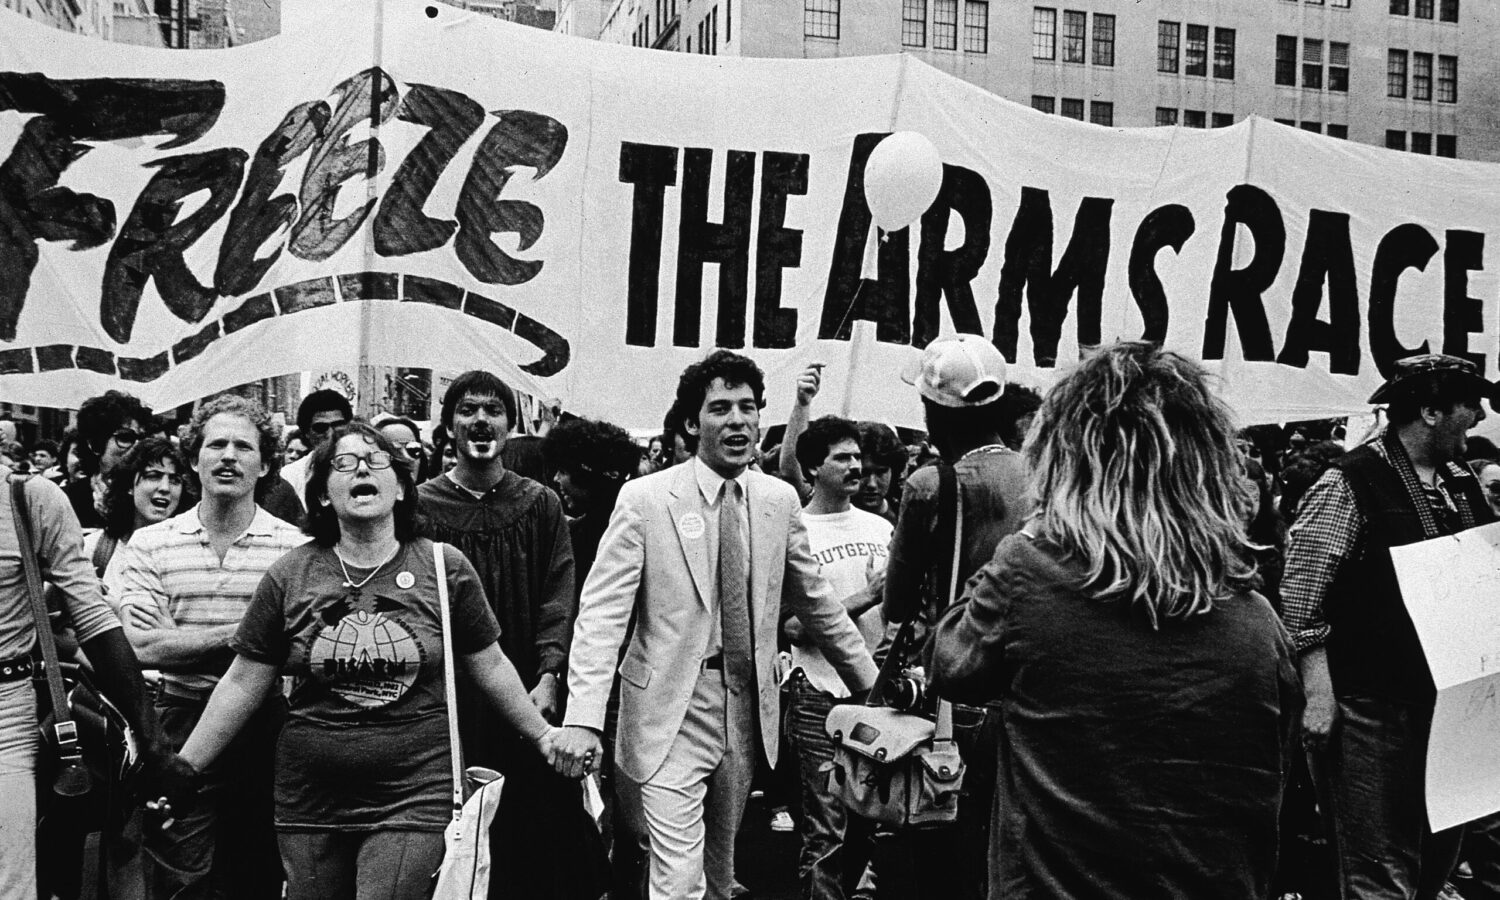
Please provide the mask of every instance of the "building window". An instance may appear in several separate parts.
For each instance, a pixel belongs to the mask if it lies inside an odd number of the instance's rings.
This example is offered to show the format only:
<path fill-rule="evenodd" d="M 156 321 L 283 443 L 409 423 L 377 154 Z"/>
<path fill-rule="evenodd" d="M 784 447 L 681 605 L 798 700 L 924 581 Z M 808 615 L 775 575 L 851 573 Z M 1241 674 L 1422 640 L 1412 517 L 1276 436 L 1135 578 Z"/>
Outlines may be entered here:
<path fill-rule="evenodd" d="M 1430 133 L 1412 132 L 1410 138 L 1410 148 L 1411 152 L 1427 155 L 1432 155 L 1432 136 Z"/>
<path fill-rule="evenodd" d="M 1206 116 L 1205 111 L 1201 110 L 1184 109 L 1182 115 L 1182 122 L 1185 127 L 1201 129 L 1206 127 Z"/>
<path fill-rule="evenodd" d="M 1439 7 L 1439 20 L 1442 21 L 1455 23 L 1459 21 L 1459 0 L 1440 0 Z M 1442 136 L 1438 136 L 1440 141 Z"/>
<path fill-rule="evenodd" d="M 965 7 L 964 36 L 964 51 L 974 53 L 987 53 L 989 14 L 989 6 L 987 0 L 966 0 Z"/>
<path fill-rule="evenodd" d="M 1178 122 L 1178 112 L 1176 108 L 1156 107 L 1156 126 L 1175 126 Z"/>
<path fill-rule="evenodd" d="M 1107 14 L 1095 14 L 1093 18 L 1093 51 L 1092 60 L 1095 65 L 1111 67 L 1114 65 L 1115 51 L 1115 16 Z"/>
<path fill-rule="evenodd" d="M 1434 0 L 1415 0 L 1414 8 L 1413 12 L 1415 17 L 1421 19 L 1432 19 L 1434 16 Z"/>
<path fill-rule="evenodd" d="M 1090 105 L 1090 121 L 1095 124 L 1106 126 L 1113 126 L 1113 102 L 1092 101 Z"/>
<path fill-rule="evenodd" d="M 1063 98 L 1061 102 L 1061 116 L 1068 118 L 1083 121 L 1084 117 L 1084 101 L 1080 98 Z"/>
<path fill-rule="evenodd" d="M 1273 119 L 1277 124 L 1295 128 L 1296 124 L 1295 120 L 1279 118 Z"/>
<path fill-rule="evenodd" d="M 804 0 L 804 37 L 838 39 L 840 35 L 840 0 Z"/>
<path fill-rule="evenodd" d="M 1302 72 L 1302 87 L 1309 90 L 1322 90 L 1323 56 L 1323 41 L 1303 38 Z"/>
<path fill-rule="evenodd" d="M 1409 13 L 1409 0 L 1390 0 L 1389 7 L 1389 11 L 1391 15 L 1399 15 L 1404 16 Z M 1404 149 L 1404 135 L 1403 138 L 1403 147 L 1400 149 Z"/>
<path fill-rule="evenodd" d="M 1190 76 L 1206 76 L 1207 70 L 1208 26 L 1188 24 L 1187 28 L 1184 73 Z"/>
<path fill-rule="evenodd" d="M 1386 148 L 1390 149 L 1406 151 L 1406 133 L 1401 130 L 1388 129 L 1386 132 L 1385 144 Z"/>
<path fill-rule="evenodd" d="M 1436 139 L 1436 155 L 1440 157 L 1456 158 L 1456 135 L 1438 135 Z"/>
<path fill-rule="evenodd" d="M 1305 121 L 1300 124 L 1301 130 L 1322 134 L 1322 125 L 1320 122 L 1312 121 Z"/>
<path fill-rule="evenodd" d="M 1297 40 L 1296 36 L 1278 35 L 1276 39 L 1275 80 L 1276 85 L 1296 86 L 1296 66 Z"/>
<path fill-rule="evenodd" d="M 1327 136 L 1340 139 L 1347 139 L 1348 135 L 1348 130 L 1347 125 L 1339 124 L 1328 124 L 1326 131 Z"/>
<path fill-rule="evenodd" d="M 1033 24 L 1033 58 L 1051 60 L 1056 58 L 1055 44 L 1056 34 L 1056 9 L 1038 7 L 1034 9 Z"/>
<path fill-rule="evenodd" d="M 1432 100 L 1432 53 L 1414 52 L 1411 57 L 1411 91 L 1412 99 L 1428 101 Z"/>
<path fill-rule="evenodd" d="M 1350 8 L 1350 0 L 1331 0 L 1330 5 L 1335 8 Z"/>
<path fill-rule="evenodd" d="M 958 0 L 934 0 L 934 8 L 932 34 L 933 48 L 943 50 L 955 50 L 957 46 L 957 20 Z"/>
<path fill-rule="evenodd" d="M 1457 56 L 1438 55 L 1438 63 L 1437 100 L 1444 103 L 1457 103 Z"/>
<path fill-rule="evenodd" d="M 1328 88 L 1329 92 L 1348 92 L 1349 68 L 1349 44 L 1340 42 L 1329 42 Z"/>
<path fill-rule="evenodd" d="M 1221 128 L 1228 127 L 1234 124 L 1234 118 L 1232 114 L 1214 112 L 1211 116 L 1211 127 L 1216 128 Z"/>
<path fill-rule="evenodd" d="M 1062 62 L 1085 63 L 1086 12 L 1064 11 L 1061 51 Z"/>
<path fill-rule="evenodd" d="M 1049 114 L 1055 113 L 1056 107 L 1055 100 L 1052 96 L 1036 95 L 1032 95 L 1031 101 L 1031 105 L 1033 109 Z"/>
<path fill-rule="evenodd" d="M 1407 63 L 1407 51 L 1391 49 L 1388 53 L 1387 93 L 1388 97 L 1402 98 L 1406 97 Z M 1404 131 L 1403 134 L 1403 146 L 1404 150 Z"/>
<path fill-rule="evenodd" d="M 1158 71 L 1166 73 L 1177 73 L 1179 68 L 1180 24 L 1176 22 L 1159 21 L 1158 30 Z"/>
<path fill-rule="evenodd" d="M 725 21 L 724 38 L 726 45 L 731 41 L 732 21 L 732 0 L 725 0 Z"/>
<path fill-rule="evenodd" d="M 927 0 L 903 0 L 902 17 L 902 46 L 917 47 L 926 47 L 926 37 Z"/>
<path fill-rule="evenodd" d="M 1216 28 L 1214 32 L 1214 78 L 1233 80 L 1235 73 L 1235 51 L 1236 33 L 1234 29 Z"/>

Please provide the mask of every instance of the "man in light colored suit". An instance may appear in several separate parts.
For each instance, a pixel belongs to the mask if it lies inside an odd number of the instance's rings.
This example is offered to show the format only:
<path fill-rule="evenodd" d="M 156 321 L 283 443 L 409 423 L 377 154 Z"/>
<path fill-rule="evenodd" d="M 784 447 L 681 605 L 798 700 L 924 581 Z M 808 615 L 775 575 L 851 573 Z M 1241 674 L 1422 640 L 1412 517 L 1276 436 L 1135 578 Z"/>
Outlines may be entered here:
<path fill-rule="evenodd" d="M 878 673 L 861 635 L 811 557 L 797 495 L 786 483 L 750 470 L 764 394 L 763 373 L 750 359 L 718 350 L 682 373 L 676 403 L 690 412 L 687 427 L 698 439 L 697 455 L 690 461 L 624 485 L 583 591 L 570 655 L 568 712 L 558 746 L 562 769 L 573 776 L 587 770 L 599 756 L 607 701 L 618 663 L 620 702 L 616 758 L 622 808 L 649 840 L 651 900 L 728 900 L 732 886 L 734 844 L 759 749 L 774 766 L 778 744 L 779 696 L 773 670 L 782 603 L 795 613 L 858 700 L 866 694 Z M 623 660 L 620 653 L 633 615 L 635 622 Z"/>

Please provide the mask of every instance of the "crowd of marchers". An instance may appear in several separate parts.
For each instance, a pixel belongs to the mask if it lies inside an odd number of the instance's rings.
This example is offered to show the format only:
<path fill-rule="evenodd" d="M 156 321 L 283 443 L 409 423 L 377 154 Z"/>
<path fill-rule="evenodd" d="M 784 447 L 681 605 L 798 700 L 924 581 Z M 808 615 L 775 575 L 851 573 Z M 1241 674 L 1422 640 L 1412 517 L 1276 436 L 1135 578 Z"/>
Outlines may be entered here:
<path fill-rule="evenodd" d="M 619 425 L 573 415 L 551 400 L 524 434 L 516 393 L 494 373 L 475 369 L 452 381 L 431 432 L 393 414 L 362 420 L 337 391 L 309 393 L 284 431 L 257 402 L 232 393 L 203 399 L 179 428 L 121 390 L 87 400 L 61 442 L 18 443 L 13 422 L 0 421 L 0 532 L 0 872 L 0 900 L 88 897 L 115 900 L 428 900 L 452 815 L 452 757 L 506 776 L 488 845 L 494 859 L 490 896 L 550 900 L 729 900 L 749 893 L 736 876 L 735 845 L 753 785 L 767 793 L 774 828 L 798 832 L 798 894 L 808 900 L 1076 898 L 1442 898 L 1500 898 L 1500 817 L 1434 833 L 1426 826 L 1425 762 L 1436 692 L 1388 550 L 1493 522 L 1500 513 L 1500 450 L 1470 433 L 1500 396 L 1470 361 L 1431 353 L 1401 360 L 1370 401 L 1378 414 L 1367 434 L 1333 421 L 1241 428 L 1201 366 L 1149 343 L 1100 347 L 1041 392 L 1008 379 L 1003 355 L 983 337 L 935 340 L 903 376 L 924 407 L 925 432 L 817 413 L 822 363 L 777 386 L 747 357 L 719 349 L 683 370 L 659 435 L 642 447 Z M 84 667 L 133 728 L 142 769 L 118 796 L 129 807 L 98 841 L 35 839 L 49 804 L 33 662 L 38 633 L 20 548 L 15 504 L 24 504 L 64 660 Z M 842 704 L 886 705 L 932 718 L 941 705 L 965 767 L 954 820 L 924 829 L 880 824 L 846 808 L 833 777 L 841 736 L 827 722 Z M 768 389 L 793 399 L 785 430 L 762 428 Z"/>

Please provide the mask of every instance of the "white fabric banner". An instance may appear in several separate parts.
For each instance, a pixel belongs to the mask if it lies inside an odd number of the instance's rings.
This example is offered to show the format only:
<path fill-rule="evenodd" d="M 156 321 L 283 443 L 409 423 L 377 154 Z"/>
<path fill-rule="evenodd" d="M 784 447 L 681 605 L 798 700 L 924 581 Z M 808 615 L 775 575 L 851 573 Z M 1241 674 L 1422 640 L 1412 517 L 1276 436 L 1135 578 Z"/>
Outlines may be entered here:
<path fill-rule="evenodd" d="M 1500 183 L 1493 165 L 1396 153 L 1252 120 L 1222 130 L 1108 129 L 1036 113 L 900 55 L 824 61 L 741 59 L 654 52 L 569 38 L 413 0 L 323 3 L 276 39 L 225 51 L 164 51 L 97 42 L 0 14 L 0 399 L 65 406 L 119 384 L 161 407 L 266 375 L 369 364 L 492 369 L 531 394 L 561 398 L 570 410 L 635 426 L 660 422 L 682 368 L 716 345 L 744 350 L 767 369 L 771 422 L 786 415 L 794 374 L 812 359 L 828 362 L 819 410 L 918 425 L 918 401 L 897 373 L 934 336 L 961 330 L 989 335 L 1013 362 L 1016 380 L 1042 385 L 1092 343 L 1147 337 L 1209 365 L 1245 423 L 1360 413 L 1392 359 L 1422 349 L 1469 355 L 1489 371 L 1497 354 L 1497 280 L 1485 257 L 1488 229 L 1500 227 Z M 942 192 L 920 222 L 884 237 L 875 268 L 862 266 L 872 229 L 863 191 L 863 160 L 892 131 L 919 131 L 936 145 L 946 166 Z"/>

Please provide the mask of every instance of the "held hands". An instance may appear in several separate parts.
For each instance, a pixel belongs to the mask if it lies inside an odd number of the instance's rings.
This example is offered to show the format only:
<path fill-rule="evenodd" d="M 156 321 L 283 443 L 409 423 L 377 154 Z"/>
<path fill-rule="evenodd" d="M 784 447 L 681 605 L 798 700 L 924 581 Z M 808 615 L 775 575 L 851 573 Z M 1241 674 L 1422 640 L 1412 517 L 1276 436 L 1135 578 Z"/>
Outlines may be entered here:
<path fill-rule="evenodd" d="M 549 729 L 538 742 L 539 750 L 558 773 L 570 778 L 580 778 L 597 770 L 603 751 L 599 735 L 590 728 L 578 726 L 566 726 Z"/>
<path fill-rule="evenodd" d="M 544 719 L 551 724 L 556 724 L 559 710 L 558 687 L 558 679 L 556 673 L 544 673 L 535 688 L 530 691 L 529 696 L 532 703 Z"/>
<path fill-rule="evenodd" d="M 825 365 L 821 362 L 813 362 L 808 365 L 798 377 L 796 381 L 796 403 L 801 406 L 808 406 L 818 393 L 821 383 L 821 372 Z"/>
<path fill-rule="evenodd" d="M 177 753 L 148 751 L 144 756 L 144 795 L 149 798 L 144 804 L 147 812 L 156 817 L 162 830 L 168 828 L 174 823 L 174 817 L 190 809 L 195 802 L 201 779 L 201 773 Z"/>

